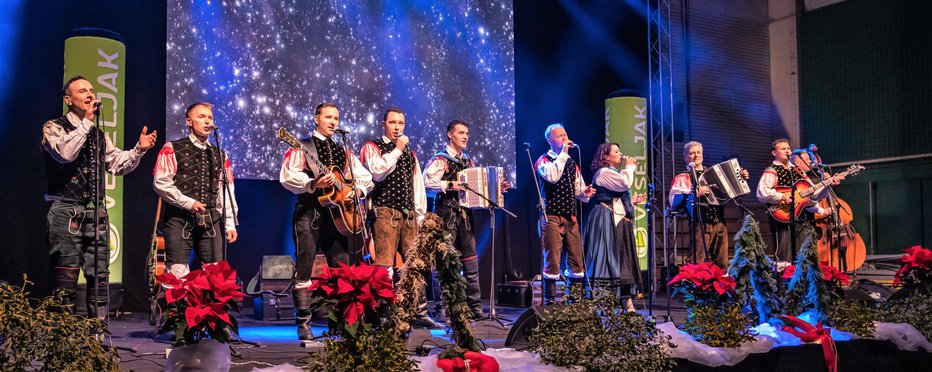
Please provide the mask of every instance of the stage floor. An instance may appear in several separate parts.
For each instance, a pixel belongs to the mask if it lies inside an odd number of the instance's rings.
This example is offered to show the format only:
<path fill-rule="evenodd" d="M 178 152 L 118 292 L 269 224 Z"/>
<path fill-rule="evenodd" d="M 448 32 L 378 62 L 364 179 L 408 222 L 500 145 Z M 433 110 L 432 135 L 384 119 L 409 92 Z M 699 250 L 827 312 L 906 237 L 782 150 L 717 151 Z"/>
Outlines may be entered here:
<path fill-rule="evenodd" d="M 306 359 L 313 349 L 303 348 L 298 341 L 293 320 L 271 321 L 259 321 L 252 317 L 252 309 L 244 309 L 243 313 L 236 314 L 240 327 L 240 335 L 243 340 L 259 344 L 232 344 L 233 357 L 231 371 L 249 371 L 255 368 L 264 368 L 288 363 L 299 367 L 307 364 Z M 120 350 L 120 369 L 126 371 L 163 371 L 166 361 L 166 349 L 171 348 L 171 336 L 167 334 L 157 335 L 156 328 L 149 325 L 147 313 L 123 313 L 118 317 L 110 320 L 113 345 L 130 350 Z M 528 309 L 498 306 L 497 317 L 505 323 L 504 327 L 493 321 L 483 320 L 475 323 L 476 335 L 490 348 L 503 348 L 512 322 Z M 423 344 L 449 345 L 453 342 L 443 330 L 413 332 L 408 344 L 410 349 Z M 656 296 L 653 313 L 660 323 L 666 320 L 666 297 L 661 293 Z M 686 314 L 682 303 L 675 299 L 671 302 L 671 314 L 674 322 L 681 324 Z M 326 321 L 316 319 L 313 324 L 314 335 L 321 335 L 326 329 Z M 646 315 L 646 301 L 638 301 L 636 305 L 640 312 Z"/>

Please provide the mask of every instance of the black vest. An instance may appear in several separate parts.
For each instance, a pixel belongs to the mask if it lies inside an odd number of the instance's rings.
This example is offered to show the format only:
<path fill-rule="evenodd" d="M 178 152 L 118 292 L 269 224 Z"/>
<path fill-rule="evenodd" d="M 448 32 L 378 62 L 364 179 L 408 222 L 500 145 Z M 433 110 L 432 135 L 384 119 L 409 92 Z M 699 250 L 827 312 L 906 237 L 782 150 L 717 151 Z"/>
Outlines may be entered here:
<path fill-rule="evenodd" d="M 313 135 L 310 140 L 301 140 L 302 144 L 307 148 L 309 152 L 316 155 L 319 161 L 327 167 L 336 166 L 345 173 L 353 171 L 350 169 L 344 169 L 347 165 L 347 158 L 345 150 L 332 139 L 320 139 Z M 317 203 L 317 197 L 323 195 L 323 190 L 315 190 L 315 193 L 303 193 L 298 196 L 298 203 L 311 204 Z M 310 177 L 316 177 L 308 168 L 310 167 L 305 167 L 304 172 Z M 310 162 L 307 158 L 305 162 Z"/>
<path fill-rule="evenodd" d="M 223 168 L 216 154 L 216 148 L 209 146 L 203 150 L 196 147 L 189 137 L 172 142 L 177 164 L 177 170 L 173 180 L 176 186 L 181 193 L 202 203 L 209 209 L 215 208 L 218 195 L 220 174 Z"/>
<path fill-rule="evenodd" d="M 789 187 L 793 185 L 803 177 L 795 166 L 791 166 L 790 168 L 785 168 L 782 166 L 774 166 L 769 167 L 777 174 L 777 182 L 776 186 L 784 186 Z"/>
<path fill-rule="evenodd" d="M 389 174 L 381 182 L 374 182 L 374 188 L 371 194 L 370 198 L 374 206 L 381 207 L 389 207 L 398 210 L 414 210 L 413 184 L 413 180 L 415 165 L 415 158 L 413 153 L 407 146 L 405 150 L 399 158 L 393 171 Z M 382 138 L 372 141 L 378 148 L 381 154 L 385 154 L 393 151 L 396 147 L 394 142 L 383 143 Z"/>
<path fill-rule="evenodd" d="M 60 163 L 53 158 L 50 153 L 45 152 L 46 171 L 48 176 L 47 185 L 48 194 L 56 196 L 65 201 L 86 204 L 93 200 L 97 189 L 100 193 L 100 201 L 104 201 L 105 195 L 104 177 L 99 177 L 106 168 L 105 155 L 103 151 L 98 151 L 95 134 L 99 140 L 99 146 L 106 147 L 105 133 L 92 126 L 88 133 L 87 138 L 76 159 L 68 163 Z M 78 128 L 68 121 L 67 116 L 52 120 L 68 133 Z M 94 184 L 98 185 L 95 191 Z"/>
<path fill-rule="evenodd" d="M 573 158 L 568 158 L 561 176 L 556 183 L 551 183 L 541 179 L 542 186 L 546 200 L 546 211 L 548 215 L 552 215 L 570 217 L 576 215 L 575 200 L 575 185 L 577 174 L 577 168 Z M 546 154 L 541 157 L 546 158 L 552 162 L 556 159 Z"/>
<path fill-rule="evenodd" d="M 776 186 L 781 186 L 790 187 L 800 180 L 804 178 L 801 169 L 791 165 L 789 169 L 782 166 L 773 165 L 767 169 L 772 169 L 777 175 L 777 181 Z M 797 221 L 813 220 L 814 214 L 804 209 L 798 218 L 797 216 Z M 800 203 L 802 200 L 796 200 L 795 203 Z"/>
<path fill-rule="evenodd" d="M 707 224 L 722 222 L 725 222 L 724 215 L 724 207 L 720 205 L 709 205 L 704 197 L 700 198 L 699 209 L 701 216 L 702 223 Z M 687 213 L 693 218 L 693 210 L 694 196 L 691 192 L 687 199 Z M 690 178 L 693 185 L 697 185 L 697 180 L 693 178 L 692 171 L 688 172 L 683 172 L 679 174 L 685 174 Z M 696 170 L 696 177 L 700 177 L 705 170 Z"/>
<path fill-rule="evenodd" d="M 434 159 L 443 158 L 447 160 L 447 166 L 441 178 L 442 181 L 458 181 L 457 177 L 458 173 L 474 165 L 471 159 L 464 153 L 461 160 L 451 157 L 446 151 L 436 154 Z M 434 198 L 434 207 L 443 206 L 451 208 L 459 208 L 459 203 L 458 192 L 448 188 L 443 194 L 437 194 Z"/>
<path fill-rule="evenodd" d="M 634 219 L 634 209 L 632 203 L 631 204 L 630 190 L 621 192 L 609 190 L 608 188 L 593 183 L 593 186 L 596 191 L 594 196 L 590 199 L 596 202 L 609 204 L 611 206 L 614 198 L 621 198 L 622 203 L 625 211 L 625 216 L 630 219 Z"/>

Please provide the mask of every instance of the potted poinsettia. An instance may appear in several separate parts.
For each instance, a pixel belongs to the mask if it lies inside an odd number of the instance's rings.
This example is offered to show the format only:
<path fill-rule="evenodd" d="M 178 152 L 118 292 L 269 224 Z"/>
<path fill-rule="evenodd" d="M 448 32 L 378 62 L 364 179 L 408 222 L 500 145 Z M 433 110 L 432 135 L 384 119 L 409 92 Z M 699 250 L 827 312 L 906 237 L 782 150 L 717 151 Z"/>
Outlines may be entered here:
<path fill-rule="evenodd" d="M 906 254 L 900 258 L 901 268 L 896 272 L 893 284 L 894 287 L 901 286 L 908 291 L 920 291 L 927 294 L 932 293 L 932 275 L 929 274 L 932 269 L 932 251 L 917 245 L 903 250 Z"/>
<path fill-rule="evenodd" d="M 819 261 L 819 268 L 822 275 L 822 279 L 829 293 L 836 298 L 842 297 L 844 288 L 850 284 L 850 276 L 834 267 L 827 262 L 829 261 Z M 782 274 L 782 279 L 789 283 L 795 274 L 796 269 L 796 265 L 789 265 L 784 270 Z"/>
<path fill-rule="evenodd" d="M 753 335 L 749 329 L 754 323 L 742 310 L 735 291 L 736 284 L 733 278 L 725 275 L 725 271 L 711 262 L 705 262 L 698 264 L 683 265 L 676 276 L 668 282 L 668 286 L 672 286 L 676 292 L 684 294 L 684 304 L 688 307 L 689 314 L 681 329 L 692 336 L 698 341 L 714 347 L 739 347 L 743 342 L 753 340 Z"/>
<path fill-rule="evenodd" d="M 164 322 L 159 332 L 175 331 L 174 348 L 169 356 L 169 366 L 209 360 L 225 363 L 225 369 L 222 365 L 210 364 L 211 369 L 220 370 L 229 369 L 229 350 L 220 344 L 229 341 L 239 331 L 235 317 L 230 317 L 228 310 L 239 310 L 239 302 L 245 295 L 236 281 L 236 271 L 232 269 L 226 261 L 210 264 L 205 264 L 202 269 L 194 270 L 183 277 L 177 278 L 171 273 L 164 273 L 156 278 L 166 286 L 165 293 L 167 306 L 163 313 Z"/>
<path fill-rule="evenodd" d="M 329 332 L 325 333 L 325 351 L 321 353 L 313 353 L 312 357 L 321 369 L 328 370 L 376 369 L 385 370 L 413 370 L 414 362 L 407 359 L 407 354 L 404 340 L 389 323 L 393 312 L 396 299 L 392 283 L 385 268 L 366 264 L 350 266 L 341 263 L 336 267 L 325 267 L 319 279 L 312 284 L 310 289 L 313 293 L 312 308 L 328 310 L 328 324 Z"/>
<path fill-rule="evenodd" d="M 725 276 L 725 271 L 710 261 L 697 264 L 691 264 L 682 266 L 679 273 L 667 284 L 674 286 L 677 292 L 684 294 L 687 306 L 711 302 L 720 304 L 734 298 L 735 294 L 735 280 L 729 276 Z"/>

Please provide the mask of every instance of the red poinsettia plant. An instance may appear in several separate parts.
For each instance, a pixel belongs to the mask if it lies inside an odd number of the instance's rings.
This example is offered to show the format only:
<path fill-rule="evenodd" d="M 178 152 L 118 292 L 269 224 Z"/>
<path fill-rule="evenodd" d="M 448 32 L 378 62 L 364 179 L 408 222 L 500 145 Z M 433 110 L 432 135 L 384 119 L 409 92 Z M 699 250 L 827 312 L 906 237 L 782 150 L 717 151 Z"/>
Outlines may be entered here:
<path fill-rule="evenodd" d="M 735 299 L 735 290 L 736 284 L 733 278 L 725 275 L 725 271 L 710 261 L 697 264 L 691 264 L 680 267 L 680 272 L 666 284 L 675 287 L 676 291 L 684 293 L 686 305 L 691 306 L 698 303 L 722 303 L 730 299 Z"/>
<path fill-rule="evenodd" d="M 847 286 L 850 282 L 850 278 L 846 273 L 842 272 L 832 265 L 829 265 L 828 261 L 819 261 L 820 269 L 824 281 L 831 285 L 838 287 Z M 790 265 L 785 268 L 782 275 L 782 279 L 790 281 L 795 273 L 796 267 L 795 265 Z"/>
<path fill-rule="evenodd" d="M 395 301 L 395 295 L 392 289 L 392 282 L 388 275 L 388 271 L 384 267 L 370 265 L 363 263 L 358 265 L 350 266 L 340 263 L 338 267 L 334 268 L 325 267 L 319 279 L 314 282 L 310 288 L 315 294 L 314 305 L 318 308 L 322 307 L 330 310 L 329 321 L 331 331 L 340 333 L 345 337 L 354 337 L 360 326 L 370 329 L 379 324 L 390 315 L 391 306 Z"/>
<path fill-rule="evenodd" d="M 239 303 L 245 295 L 240 285 L 236 283 L 236 270 L 232 269 L 226 261 L 203 265 L 202 269 L 194 270 L 180 278 L 169 272 L 159 275 L 158 279 L 165 287 L 165 297 L 168 305 L 164 311 L 164 321 L 161 331 L 175 331 L 175 345 L 193 343 L 208 336 L 221 342 L 228 342 L 234 334 L 238 332 L 238 325 L 235 318 L 230 316 L 228 310 L 239 310 Z"/>
<path fill-rule="evenodd" d="M 917 245 L 903 250 L 906 254 L 900 258 L 901 267 L 896 273 L 892 286 L 896 287 L 902 284 L 904 288 L 917 289 L 922 289 L 932 294 L 932 276 L 930 276 L 930 270 L 932 270 L 932 251 Z"/>

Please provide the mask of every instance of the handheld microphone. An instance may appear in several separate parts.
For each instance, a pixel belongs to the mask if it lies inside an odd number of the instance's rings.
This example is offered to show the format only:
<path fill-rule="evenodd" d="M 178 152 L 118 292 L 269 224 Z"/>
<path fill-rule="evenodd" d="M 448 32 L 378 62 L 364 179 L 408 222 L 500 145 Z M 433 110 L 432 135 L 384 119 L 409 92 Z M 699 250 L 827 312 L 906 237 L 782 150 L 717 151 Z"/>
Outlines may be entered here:
<path fill-rule="evenodd" d="M 98 102 L 94 102 L 93 107 L 96 108 L 100 108 L 102 104 L 99 100 Z"/>
<path fill-rule="evenodd" d="M 572 141 L 566 141 L 568 142 L 564 143 L 564 146 L 566 146 L 570 148 L 575 148 L 578 146 Z"/>
<path fill-rule="evenodd" d="M 335 134 L 336 133 L 343 134 L 349 134 L 349 131 L 344 129 L 338 128 L 336 129 L 334 129 Z"/>

